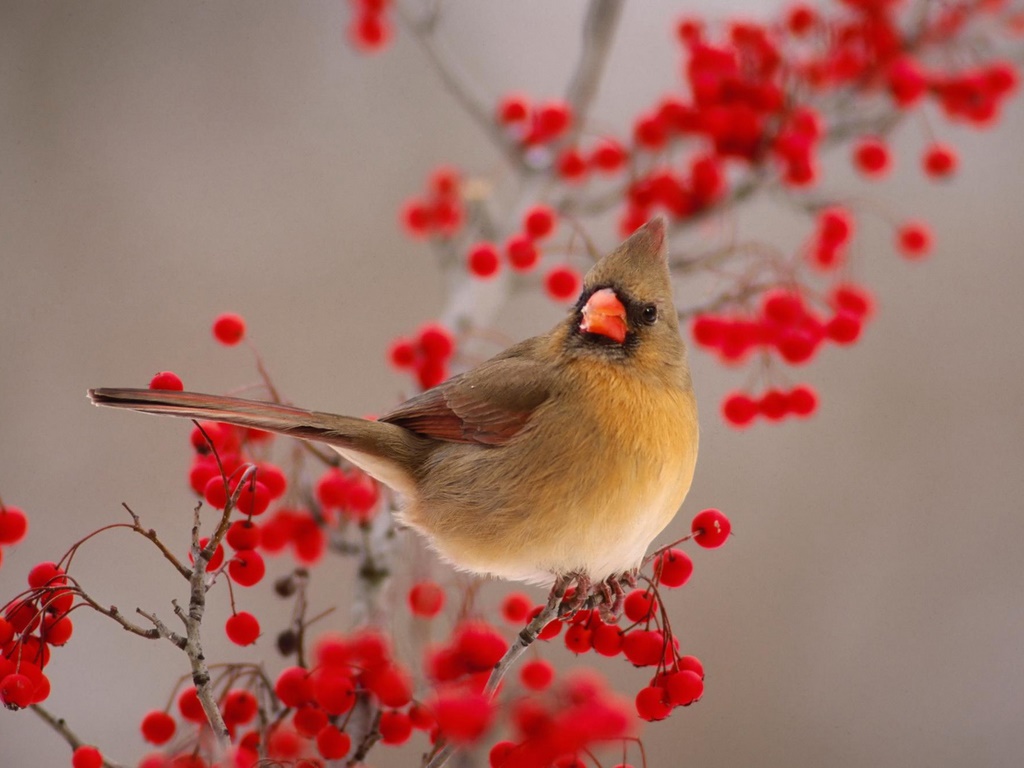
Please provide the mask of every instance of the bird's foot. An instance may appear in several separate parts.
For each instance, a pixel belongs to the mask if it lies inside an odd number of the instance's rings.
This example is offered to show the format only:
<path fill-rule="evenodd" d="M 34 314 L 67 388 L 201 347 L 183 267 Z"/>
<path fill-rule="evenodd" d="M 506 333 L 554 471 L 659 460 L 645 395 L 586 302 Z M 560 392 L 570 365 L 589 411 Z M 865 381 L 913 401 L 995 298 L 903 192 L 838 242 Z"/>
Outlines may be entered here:
<path fill-rule="evenodd" d="M 558 617 L 562 620 L 570 619 L 581 609 L 589 603 L 593 588 L 590 578 L 586 574 L 580 573 L 570 574 L 571 582 L 576 584 L 570 594 L 568 590 L 559 608 Z"/>
<path fill-rule="evenodd" d="M 625 600 L 625 592 L 624 585 L 635 586 L 636 582 L 634 575 L 629 573 L 610 576 L 598 585 L 598 592 L 601 599 L 598 609 L 602 620 L 610 624 L 617 622 L 622 613 Z M 595 598 L 599 595 L 595 592 Z"/>

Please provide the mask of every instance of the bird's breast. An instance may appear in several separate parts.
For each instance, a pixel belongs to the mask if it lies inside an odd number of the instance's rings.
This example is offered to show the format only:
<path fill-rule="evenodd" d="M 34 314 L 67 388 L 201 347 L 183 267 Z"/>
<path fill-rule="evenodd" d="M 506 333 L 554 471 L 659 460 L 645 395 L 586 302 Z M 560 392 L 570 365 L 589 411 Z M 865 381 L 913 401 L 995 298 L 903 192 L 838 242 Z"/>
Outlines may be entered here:
<path fill-rule="evenodd" d="M 504 446 L 490 447 L 452 444 L 437 451 L 420 482 L 418 498 L 411 503 L 404 519 L 431 539 L 436 549 L 457 567 L 512 579 L 545 582 L 552 573 L 583 571 L 596 580 L 637 567 L 652 541 L 674 516 L 691 484 L 697 451 L 696 407 L 690 389 L 660 385 L 631 376 L 595 378 L 592 371 L 567 377 L 569 386 L 539 408 L 525 431 Z"/>

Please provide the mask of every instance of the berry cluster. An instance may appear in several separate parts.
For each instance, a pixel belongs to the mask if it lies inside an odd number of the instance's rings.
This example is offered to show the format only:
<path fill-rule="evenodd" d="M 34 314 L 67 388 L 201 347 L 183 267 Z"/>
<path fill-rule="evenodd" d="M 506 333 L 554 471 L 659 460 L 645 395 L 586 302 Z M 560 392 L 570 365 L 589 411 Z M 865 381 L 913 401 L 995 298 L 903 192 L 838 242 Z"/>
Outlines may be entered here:
<path fill-rule="evenodd" d="M 75 592 L 64 569 L 54 562 L 42 562 L 33 567 L 28 574 L 28 588 L 5 605 L 0 623 L 0 700 L 7 708 L 18 709 L 44 701 L 50 694 L 50 682 L 43 671 L 49 662 L 52 648 L 65 645 L 72 635 L 73 627 L 69 614 L 73 607 Z"/>
<path fill-rule="evenodd" d="M 456 349 L 456 343 L 452 334 L 440 324 L 432 323 L 422 327 L 414 339 L 400 338 L 393 341 L 388 352 L 389 361 L 396 369 L 414 372 L 421 389 L 428 389 L 444 381 L 448 376 L 448 367 Z"/>
<path fill-rule="evenodd" d="M 406 202 L 401 212 L 400 220 L 406 233 L 413 238 L 433 237 L 443 239 L 450 239 L 460 232 L 465 216 L 461 196 L 461 181 L 458 171 L 449 167 L 442 167 L 435 170 L 428 181 L 426 197 L 414 198 Z"/>
<path fill-rule="evenodd" d="M 573 121 L 572 109 L 566 102 L 559 100 L 551 100 L 535 105 L 525 94 L 508 94 L 499 101 L 495 111 L 495 118 L 511 139 L 525 148 L 554 144 L 563 138 L 572 125 Z"/>
<path fill-rule="evenodd" d="M 821 315 L 806 304 L 801 294 L 789 291 L 773 291 L 765 293 L 757 313 L 752 315 L 726 315 L 704 314 L 694 318 L 692 332 L 697 345 L 716 351 L 722 362 L 735 363 L 744 360 L 752 351 L 773 352 L 786 362 L 794 365 L 808 363 L 825 342 L 841 345 L 853 343 L 859 338 L 866 315 L 866 311 L 857 311 L 842 303 L 836 293 L 862 293 L 862 289 L 851 284 L 838 286 L 831 297 L 828 316 Z"/>

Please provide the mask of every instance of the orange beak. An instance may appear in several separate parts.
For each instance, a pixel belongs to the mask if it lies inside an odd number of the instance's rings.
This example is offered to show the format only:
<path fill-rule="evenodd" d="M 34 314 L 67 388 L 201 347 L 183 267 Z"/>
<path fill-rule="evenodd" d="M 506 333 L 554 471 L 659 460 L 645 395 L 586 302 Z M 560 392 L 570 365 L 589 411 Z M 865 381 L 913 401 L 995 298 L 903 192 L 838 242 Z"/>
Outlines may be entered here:
<path fill-rule="evenodd" d="M 588 300 L 582 311 L 583 317 L 580 326 L 581 331 L 605 336 L 619 343 L 623 342 L 627 334 L 626 311 L 623 305 L 611 288 L 606 288 L 595 292 Z"/>

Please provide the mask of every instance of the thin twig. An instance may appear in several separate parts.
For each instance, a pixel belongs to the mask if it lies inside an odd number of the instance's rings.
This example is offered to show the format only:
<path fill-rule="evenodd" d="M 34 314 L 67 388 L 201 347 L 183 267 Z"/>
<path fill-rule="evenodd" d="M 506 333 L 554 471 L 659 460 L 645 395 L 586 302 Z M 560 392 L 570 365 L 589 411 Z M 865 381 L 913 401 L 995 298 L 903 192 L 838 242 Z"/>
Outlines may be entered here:
<path fill-rule="evenodd" d="M 160 637 L 167 639 L 180 649 L 185 649 L 186 645 L 186 639 L 169 629 L 159 618 L 152 614 L 146 612 L 137 607 L 136 612 L 151 622 L 154 626 Z M 177 605 L 175 603 L 175 612 L 178 613 Z"/>
<path fill-rule="evenodd" d="M 153 543 L 160 551 L 164 556 L 187 581 L 191 576 L 191 570 L 183 565 L 158 537 L 154 529 L 144 529 L 141 525 L 139 516 L 129 507 L 127 503 L 122 502 L 122 505 L 132 518 L 133 521 L 132 530 L 136 532 Z"/>
<path fill-rule="evenodd" d="M 77 750 L 81 746 L 85 744 L 70 728 L 63 718 L 59 718 L 40 705 L 34 704 L 29 707 L 33 711 L 65 740 L 73 750 Z M 110 761 L 104 755 L 102 764 L 104 768 L 123 768 L 120 764 Z"/>

